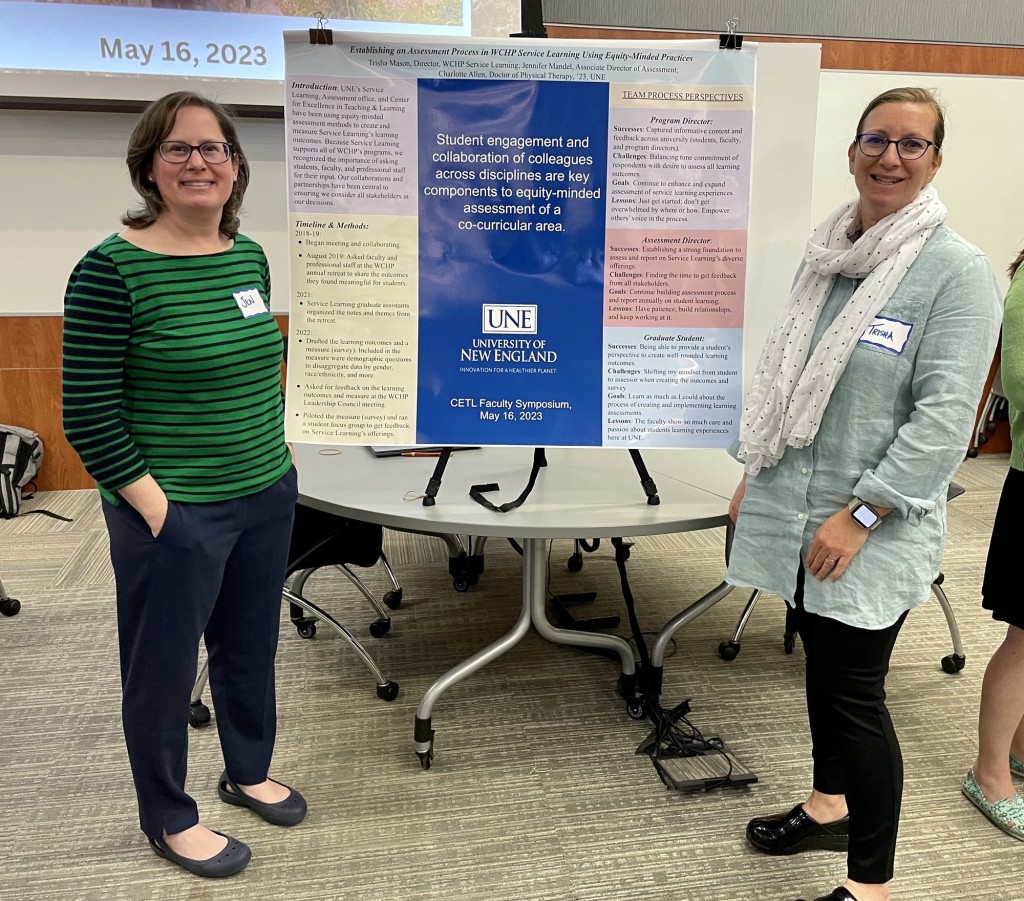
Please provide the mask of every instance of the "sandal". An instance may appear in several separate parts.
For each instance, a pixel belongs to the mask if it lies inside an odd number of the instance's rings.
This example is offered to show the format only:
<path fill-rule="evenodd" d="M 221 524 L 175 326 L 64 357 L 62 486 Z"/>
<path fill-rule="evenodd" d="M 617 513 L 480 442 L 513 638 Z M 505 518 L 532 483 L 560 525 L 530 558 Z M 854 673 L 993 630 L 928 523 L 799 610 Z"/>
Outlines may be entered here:
<path fill-rule="evenodd" d="M 1024 842 L 1024 798 L 1016 794 L 1009 798 L 991 802 L 987 800 L 972 770 L 969 770 L 962 786 L 962 792 L 993 824 L 1008 834 Z"/>
<path fill-rule="evenodd" d="M 188 858 L 178 854 L 162 841 L 157 839 L 149 840 L 155 854 L 176 864 L 192 874 L 202 877 L 213 878 L 227 877 L 242 871 L 251 860 L 251 850 L 246 844 L 226 834 L 213 830 L 216 835 L 221 835 L 227 839 L 227 846 L 216 856 L 203 860 Z"/>

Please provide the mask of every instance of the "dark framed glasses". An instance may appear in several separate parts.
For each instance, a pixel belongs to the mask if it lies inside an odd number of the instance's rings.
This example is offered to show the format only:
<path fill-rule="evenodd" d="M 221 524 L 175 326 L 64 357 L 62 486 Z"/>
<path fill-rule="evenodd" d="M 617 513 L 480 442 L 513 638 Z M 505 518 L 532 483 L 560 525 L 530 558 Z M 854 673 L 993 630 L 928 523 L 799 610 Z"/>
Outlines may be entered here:
<path fill-rule="evenodd" d="M 856 141 L 861 153 L 871 157 L 880 157 L 886 152 L 890 144 L 896 145 L 897 153 L 903 160 L 915 160 L 923 156 L 930 146 L 936 146 L 934 142 L 915 137 L 909 137 L 896 140 L 892 140 L 882 135 L 871 133 L 865 133 L 856 136 Z"/>
<path fill-rule="evenodd" d="M 158 145 L 157 150 L 162 159 L 171 163 L 183 163 L 189 160 L 193 152 L 198 150 L 202 159 L 209 163 L 215 164 L 227 162 L 231 155 L 232 145 L 225 142 L 205 142 L 199 145 L 191 145 L 183 142 L 165 141 Z"/>

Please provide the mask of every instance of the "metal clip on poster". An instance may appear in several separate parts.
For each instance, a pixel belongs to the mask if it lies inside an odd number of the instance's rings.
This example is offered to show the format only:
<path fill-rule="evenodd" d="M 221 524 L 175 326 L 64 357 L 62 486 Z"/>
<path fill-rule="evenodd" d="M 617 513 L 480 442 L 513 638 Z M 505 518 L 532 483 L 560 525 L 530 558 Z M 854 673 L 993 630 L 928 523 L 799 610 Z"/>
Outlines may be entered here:
<path fill-rule="evenodd" d="M 313 13 L 317 20 L 317 27 L 309 29 L 309 39 L 311 45 L 333 45 L 333 31 L 326 28 L 327 20 L 319 10 Z"/>
<path fill-rule="evenodd" d="M 740 50 L 742 47 L 744 36 L 736 33 L 736 29 L 739 19 L 734 17 L 726 21 L 727 34 L 720 34 L 720 40 L 719 49 L 730 50 Z"/>

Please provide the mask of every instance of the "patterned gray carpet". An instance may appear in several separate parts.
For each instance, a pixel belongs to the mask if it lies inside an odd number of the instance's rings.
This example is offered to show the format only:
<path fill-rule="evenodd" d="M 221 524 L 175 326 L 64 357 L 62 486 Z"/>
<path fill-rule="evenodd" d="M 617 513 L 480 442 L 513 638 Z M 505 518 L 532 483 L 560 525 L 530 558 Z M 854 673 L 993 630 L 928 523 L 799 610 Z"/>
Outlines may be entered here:
<path fill-rule="evenodd" d="M 215 798 L 221 760 L 214 727 L 192 733 L 189 782 L 206 823 L 248 841 L 255 859 L 243 875 L 221 883 L 197 880 L 153 856 L 139 831 L 121 735 L 112 582 L 102 521 L 95 492 L 59 492 L 33 502 L 74 518 L 68 525 L 36 515 L 0 523 L 0 580 L 24 605 L 18 617 L 0 619 L 0 898 L 100 901 L 158 899 L 353 899 L 535 899 L 545 901 L 672 898 L 706 901 L 813 898 L 842 881 L 843 858 L 820 853 L 775 861 L 747 848 L 742 831 L 750 816 L 791 807 L 809 788 L 809 746 L 803 709 L 801 653 L 782 652 L 783 603 L 768 596 L 757 606 L 735 662 L 721 661 L 715 647 L 734 627 L 745 598 L 738 591 L 682 631 L 665 669 L 665 704 L 692 697 L 693 721 L 706 732 L 720 734 L 761 781 L 751 788 L 689 795 L 664 789 L 648 758 L 633 754 L 649 725 L 628 719 L 616 694 L 616 666 L 603 658 L 548 644 L 532 633 L 516 649 L 442 696 L 434 711 L 437 756 L 432 770 L 422 771 L 412 750 L 413 720 L 419 698 L 438 675 L 507 631 L 519 613 L 520 560 L 506 542 L 489 541 L 482 582 L 468 594 L 453 592 L 444 547 L 437 539 L 388 533 L 385 547 L 405 589 L 389 635 L 376 641 L 366 633 L 374 615 L 338 572 L 320 571 L 306 591 L 351 627 L 402 690 L 394 703 L 378 701 L 368 671 L 336 635 L 322 626 L 314 641 L 301 640 L 283 612 L 279 668 L 279 738 L 273 773 L 304 790 L 312 810 L 305 824 L 283 831 Z M 974 752 L 977 705 L 984 666 L 1004 631 L 978 608 L 979 584 L 1006 457 L 968 461 L 957 478 L 968 490 L 950 506 L 950 541 L 943 572 L 969 657 L 964 673 L 948 677 L 938 665 L 951 648 L 946 622 L 934 601 L 912 614 L 897 646 L 889 686 L 891 709 L 905 749 L 907 780 L 893 899 L 1010 899 L 1024 897 L 1024 848 L 980 817 L 958 791 Z M 722 535 L 707 533 L 637 539 L 628 567 L 644 627 L 653 630 L 722 578 Z M 598 591 L 593 613 L 620 613 L 618 578 L 606 543 L 573 574 L 565 566 L 572 542 L 554 542 L 551 564 L 552 592 Z M 381 571 L 368 571 L 365 580 L 380 594 L 388 587 Z"/>

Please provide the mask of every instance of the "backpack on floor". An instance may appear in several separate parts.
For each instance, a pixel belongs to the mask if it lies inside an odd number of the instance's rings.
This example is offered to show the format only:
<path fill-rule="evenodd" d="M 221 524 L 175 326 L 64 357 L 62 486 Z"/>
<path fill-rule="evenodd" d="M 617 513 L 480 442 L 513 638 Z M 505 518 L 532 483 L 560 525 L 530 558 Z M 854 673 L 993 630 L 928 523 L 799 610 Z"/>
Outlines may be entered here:
<path fill-rule="evenodd" d="M 42 463 L 44 452 L 43 443 L 38 434 L 31 430 L 11 425 L 0 424 L 0 519 L 11 519 L 19 514 L 22 501 L 33 497 L 36 489 L 34 478 Z M 66 521 L 72 521 L 46 510 L 34 510 L 25 512 L 40 513 Z"/>

